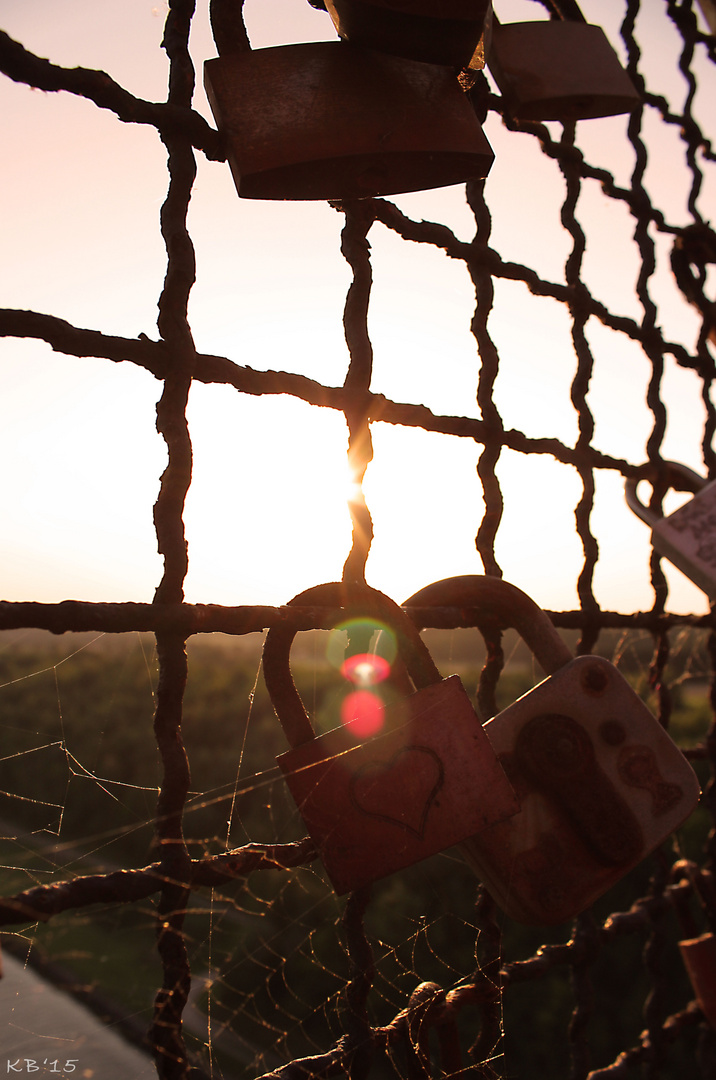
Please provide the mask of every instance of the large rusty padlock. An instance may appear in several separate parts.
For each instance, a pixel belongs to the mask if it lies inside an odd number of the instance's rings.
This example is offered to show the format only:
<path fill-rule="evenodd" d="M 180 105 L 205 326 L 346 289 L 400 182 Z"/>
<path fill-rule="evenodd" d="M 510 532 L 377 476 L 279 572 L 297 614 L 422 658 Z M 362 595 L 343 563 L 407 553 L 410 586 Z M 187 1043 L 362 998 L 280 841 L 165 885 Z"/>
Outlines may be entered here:
<path fill-rule="evenodd" d="M 447 848 L 520 808 L 457 675 L 443 681 L 417 631 L 396 604 L 383 594 L 364 586 L 329 583 L 305 591 L 290 601 L 291 606 L 327 606 L 337 610 L 338 618 L 371 617 L 388 626 L 396 636 L 399 652 L 417 692 L 385 707 L 381 733 L 366 739 L 356 719 L 317 737 L 289 671 L 289 653 L 296 631 L 287 626 L 272 627 L 267 634 L 263 654 L 264 677 L 274 707 L 292 748 L 277 759 L 300 813 L 318 849 L 336 893 L 354 890 Z"/>
<path fill-rule="evenodd" d="M 555 120 L 566 122 L 614 115 L 631 111 L 640 104 L 640 97 L 601 27 L 581 21 L 564 20 L 532 21 L 523 23 L 501 24 L 494 18 L 488 43 L 487 64 L 502 94 L 508 113 L 517 120 Z"/>
<path fill-rule="evenodd" d="M 483 36 L 487 17 L 491 8 L 490 0 L 325 0 L 325 5 L 341 38 L 364 47 L 419 61 L 462 68 L 480 68 L 484 66 Z"/>
<path fill-rule="evenodd" d="M 470 576 L 436 582 L 412 596 L 404 607 L 454 606 L 475 609 L 476 624 L 497 629 L 516 628 L 549 677 L 487 723 L 484 729 L 519 798 L 522 812 L 481 832 L 460 845 L 468 860 L 508 915 L 526 924 L 547 925 L 563 922 L 585 909 L 669 835 L 692 811 L 701 793 L 695 773 L 675 744 L 614 666 L 600 656 L 573 657 L 544 612 L 524 593 L 500 579 Z"/>
<path fill-rule="evenodd" d="M 716 481 L 708 482 L 688 467 L 676 462 L 664 462 L 660 470 L 653 468 L 644 477 L 626 480 L 625 492 L 628 505 L 652 530 L 652 543 L 656 551 L 667 558 L 712 599 L 716 599 Z M 638 484 L 642 478 L 654 483 L 661 479 L 672 488 L 694 492 L 694 497 L 667 517 L 659 517 L 641 502 L 638 493 Z"/>
<path fill-rule="evenodd" d="M 338 41 L 289 45 L 221 56 L 205 62 L 204 75 L 208 98 L 218 127 L 225 139 L 229 163 L 239 195 L 244 198 L 310 200 L 347 200 L 445 186 L 487 176 L 494 156 L 466 94 L 449 68 L 415 62 Z"/>

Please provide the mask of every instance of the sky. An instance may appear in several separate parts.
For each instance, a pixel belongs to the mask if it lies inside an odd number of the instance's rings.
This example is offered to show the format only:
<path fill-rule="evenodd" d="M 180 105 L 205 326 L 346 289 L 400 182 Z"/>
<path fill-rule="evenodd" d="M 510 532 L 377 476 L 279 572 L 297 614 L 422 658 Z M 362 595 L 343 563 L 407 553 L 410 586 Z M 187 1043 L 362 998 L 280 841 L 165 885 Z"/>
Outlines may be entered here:
<path fill-rule="evenodd" d="M 0 596 L 7 600 L 150 601 L 161 573 L 151 515 L 167 453 L 153 426 L 160 383 L 129 363 L 65 357 L 39 342 L 0 338 L 0 439 L 3 515 L 0 531 Z M 158 220 L 167 185 L 165 151 L 153 128 L 122 124 L 112 114 L 70 94 L 46 94 L 1 78 L 0 83 L 0 188 L 6 216 L 0 237 L 1 306 L 37 310 L 110 334 L 156 337 L 156 306 L 166 267 Z M 196 465 L 185 514 L 191 564 L 185 595 L 189 602 L 282 604 L 310 585 L 339 578 L 350 543 L 343 416 L 287 398 L 254 399 L 225 387 L 195 385 L 188 410 Z M 326 204 L 239 200 L 227 164 L 207 161 L 197 151 L 198 175 L 188 216 L 198 268 L 188 312 L 197 348 L 256 368 L 295 371 L 334 386 L 342 384 L 348 359 L 341 319 L 350 275 L 339 249 L 342 216 Z M 367 580 L 399 601 L 435 579 L 483 570 L 473 542 L 484 509 L 475 470 L 481 447 L 467 439 L 374 424 L 375 457 L 364 484 L 376 531 Z M 376 355 L 372 390 L 443 413 L 479 417 L 475 392 L 480 363 L 470 328 L 475 294 L 464 265 L 425 245 L 409 244 L 378 225 L 370 233 L 375 278 L 368 323 Z M 0 28 L 55 64 L 103 69 L 139 98 L 165 98 L 168 63 L 160 46 L 166 4 L 142 0 L 0 0 Z M 496 550 L 505 576 L 549 609 L 574 608 L 582 554 L 573 519 L 582 488 L 573 470 L 552 460 L 504 451 L 498 469 L 506 504 Z M 578 422 L 569 395 L 574 366 L 568 315 L 555 301 L 534 298 L 519 284 L 498 281 L 490 328 L 502 358 L 495 399 L 506 427 L 574 442 Z M 531 137 L 507 133 L 494 115 L 484 127 L 496 156 L 486 189 L 493 216 L 492 243 L 506 259 L 527 263 L 549 280 L 562 281 L 571 241 L 559 223 L 564 187 L 555 164 L 542 156 Z M 595 446 L 635 464 L 643 462 L 652 422 L 644 400 L 650 370 L 638 347 L 591 321 L 588 332 L 596 363 L 588 400 L 596 419 Z M 594 589 L 601 606 L 624 612 L 652 606 L 648 576 L 649 531 L 626 507 L 620 477 L 601 471 L 592 526 L 601 547 Z M 584 274 L 593 294 L 618 314 L 641 317 L 634 289 L 638 263 L 630 216 L 592 181 L 584 183 L 577 213 L 589 235 Z M 668 359 L 664 393 L 669 415 L 664 454 L 703 472 L 700 444 L 704 415 L 699 379 Z M 302 0 L 246 0 L 246 21 L 254 48 L 336 37 L 329 19 Z M 686 224 L 689 175 L 678 138 L 646 112 L 651 157 L 645 184 L 669 221 Z M 649 87 L 682 105 L 687 86 L 676 71 L 679 39 L 658 3 L 651 3 L 639 26 Z M 627 184 L 634 163 L 624 116 L 579 123 L 578 140 L 590 159 Z M 679 295 L 668 268 L 669 242 L 657 236 L 658 272 L 651 285 L 665 335 L 693 349 L 699 320 Z M 475 230 L 462 186 L 396 196 L 394 202 L 412 218 L 441 221 L 467 241 Z M 190 37 L 198 78 L 196 108 L 212 121 L 201 83 L 201 63 L 216 54 L 202 1 Z M 707 598 L 675 569 L 667 568 L 671 611 L 706 612 Z M 703 75 L 694 111 L 713 139 L 716 78 L 701 57 Z M 584 14 L 600 21 L 617 47 L 622 0 L 584 0 Z M 497 10 L 506 23 L 536 12 L 525 0 L 503 0 Z M 698 202 L 703 216 L 714 219 L 716 184 L 713 165 Z"/>

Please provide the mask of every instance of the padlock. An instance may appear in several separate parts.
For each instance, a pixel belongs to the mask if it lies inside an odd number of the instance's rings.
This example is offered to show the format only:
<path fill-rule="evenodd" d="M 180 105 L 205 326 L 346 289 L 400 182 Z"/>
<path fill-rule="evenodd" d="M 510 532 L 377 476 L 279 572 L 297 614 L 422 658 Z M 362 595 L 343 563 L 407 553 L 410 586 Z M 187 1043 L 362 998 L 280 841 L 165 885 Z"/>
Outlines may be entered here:
<path fill-rule="evenodd" d="M 558 120 L 567 123 L 577 120 L 609 116 L 631 111 L 639 105 L 641 99 L 601 27 L 581 21 L 555 20 L 501 24 L 494 18 L 489 41 L 487 64 L 502 94 L 508 113 L 517 120 L 532 121 Z"/>
<path fill-rule="evenodd" d="M 682 960 L 691 984 L 694 996 L 706 1019 L 712 1027 L 716 1027 L 716 937 L 711 931 L 701 932 L 698 925 L 703 922 L 713 923 L 711 915 L 714 900 L 712 878 L 710 871 L 700 871 L 698 867 L 685 859 L 676 862 L 671 869 L 670 877 L 676 888 L 668 891 L 676 914 L 686 938 L 678 943 Z M 692 902 L 694 898 L 698 900 L 702 910 L 700 920 L 694 917 Z M 690 888 L 683 888 L 687 882 Z"/>
<path fill-rule="evenodd" d="M 486 177 L 494 157 L 466 94 L 450 68 L 424 64 L 336 41 L 290 45 L 222 56 L 205 62 L 205 86 L 217 125 L 225 138 L 229 162 L 239 195 L 243 198 L 348 200 L 444 186 Z"/>
<path fill-rule="evenodd" d="M 296 631 L 284 625 L 270 628 L 263 652 L 264 677 L 274 707 L 292 748 L 276 760 L 338 895 L 354 890 L 449 847 L 492 823 L 517 812 L 519 805 L 457 675 L 443 681 L 416 629 L 389 597 L 365 586 L 330 583 L 304 591 L 292 600 L 289 606 L 331 606 L 344 619 L 360 615 L 379 619 L 393 630 L 416 692 L 385 707 L 382 733 L 365 739 L 355 719 L 317 737 L 289 673 L 289 652 Z"/>
<path fill-rule="evenodd" d="M 697 1001 L 710 1025 L 716 1028 L 716 938 L 713 933 L 706 933 L 698 937 L 679 941 L 679 949 Z"/>
<path fill-rule="evenodd" d="M 663 462 L 659 471 L 653 468 L 637 479 L 631 478 L 626 481 L 625 490 L 627 503 L 634 513 L 652 529 L 652 543 L 656 551 L 667 558 L 712 599 L 716 599 L 716 481 L 708 482 L 689 468 L 677 462 Z M 642 478 L 656 483 L 658 477 L 677 490 L 688 490 L 696 496 L 667 517 L 660 518 L 640 501 L 638 494 L 638 484 Z"/>
<path fill-rule="evenodd" d="M 419 61 L 462 68 L 480 68 L 484 66 L 483 39 L 487 17 L 491 9 L 490 0 L 325 0 L 325 5 L 341 38 L 361 46 Z"/>
<path fill-rule="evenodd" d="M 700 792 L 696 776 L 686 759 L 616 668 L 598 655 L 573 658 L 544 612 L 522 591 L 497 578 L 467 576 L 440 581 L 413 595 L 404 606 L 410 608 L 445 606 L 476 609 L 476 625 L 517 629 L 549 677 L 484 725 L 486 733 L 522 804 L 520 813 L 469 838 L 460 848 L 508 916 L 526 924 L 547 925 L 564 922 L 589 906 L 683 822 L 696 805 Z"/>

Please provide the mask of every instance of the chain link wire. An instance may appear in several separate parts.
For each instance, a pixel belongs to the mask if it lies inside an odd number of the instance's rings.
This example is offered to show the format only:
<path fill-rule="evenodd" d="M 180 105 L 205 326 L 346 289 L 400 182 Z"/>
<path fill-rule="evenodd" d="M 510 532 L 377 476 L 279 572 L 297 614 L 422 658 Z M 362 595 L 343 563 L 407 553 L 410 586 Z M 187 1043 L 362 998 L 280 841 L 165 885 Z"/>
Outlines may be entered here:
<path fill-rule="evenodd" d="M 591 652 L 603 630 L 647 631 L 655 644 L 648 678 L 662 724 L 668 728 L 673 702 L 667 674 L 673 631 L 689 628 L 707 636 L 712 671 L 716 671 L 716 626 L 712 616 L 669 614 L 667 581 L 656 553 L 651 558 L 652 610 L 627 614 L 601 610 L 593 586 L 600 553 L 592 527 L 597 469 L 626 478 L 642 476 L 645 466 L 605 454 L 594 445 L 595 421 L 588 396 L 596 361 L 586 330 L 590 319 L 638 344 L 650 364 L 648 466 L 661 465 L 667 418 L 664 385 L 666 360 L 698 374 L 705 411 L 702 451 L 709 478 L 716 476 L 713 442 L 716 414 L 710 392 L 715 370 L 716 303 L 707 293 L 708 266 L 716 261 L 716 236 L 697 206 L 706 173 L 716 157 L 692 110 L 697 87 L 693 66 L 697 50 L 716 60 L 714 37 L 701 30 L 691 0 L 669 0 L 665 10 L 682 38 L 678 67 L 688 89 L 681 109 L 649 89 L 641 73 L 637 25 L 641 0 L 628 0 L 621 32 L 629 73 L 645 104 L 631 114 L 628 135 L 635 156 L 629 184 L 621 187 L 609 171 L 589 163 L 575 141 L 575 124 L 564 124 L 559 138 L 544 124 L 511 120 L 482 75 L 471 92 L 478 108 L 501 117 L 507 131 L 531 138 L 558 167 L 566 189 L 560 217 L 571 244 L 563 282 L 549 281 L 528 266 L 505 260 L 491 245 L 492 220 L 484 181 L 467 184 L 467 200 L 477 224 L 474 240 L 463 243 L 443 224 L 411 220 L 388 200 L 372 199 L 334 205 L 344 218 L 341 249 L 352 274 L 343 317 L 350 361 L 342 387 L 331 387 L 286 371 L 257 371 L 196 351 L 186 311 L 195 275 L 194 250 L 186 225 L 198 150 L 214 161 L 225 159 L 219 137 L 193 108 L 194 70 L 188 46 L 194 0 L 170 0 L 163 44 L 171 62 L 167 103 L 154 104 L 136 99 L 102 72 L 57 67 L 0 34 L 0 67 L 10 78 L 38 88 L 80 94 L 127 122 L 153 125 L 167 148 L 170 183 L 160 220 L 167 251 L 167 273 L 159 304 L 159 341 L 124 339 L 78 328 L 40 312 L 0 310 L 0 334 L 46 340 L 58 353 L 131 361 L 163 380 L 156 421 L 169 455 L 155 508 L 155 524 L 164 570 L 152 604 L 0 603 L 0 628 L 37 627 L 56 632 L 150 630 L 156 634 L 160 669 L 154 728 L 162 767 L 153 863 L 142 868 L 90 875 L 25 891 L 0 902 L 2 924 L 10 926 L 103 902 L 129 903 L 157 895 L 157 940 L 163 971 L 151 1036 L 159 1077 L 175 1080 L 193 1075 L 181 1029 L 191 975 L 183 928 L 190 896 L 196 890 L 241 879 L 264 868 L 288 873 L 317 857 L 310 840 L 279 845 L 250 844 L 218 856 L 191 859 L 183 833 L 190 781 L 189 763 L 182 739 L 182 703 L 187 677 L 186 640 L 197 633 L 245 634 L 279 625 L 303 629 L 334 626 L 336 611 L 312 607 L 227 607 L 185 604 L 183 588 L 189 562 L 182 513 L 191 481 L 192 449 L 186 409 L 191 380 L 229 385 L 248 395 L 283 394 L 345 414 L 349 463 L 358 494 L 351 507 L 354 534 L 342 575 L 347 583 L 363 583 L 374 527 L 361 485 L 372 458 L 371 425 L 377 421 L 470 439 L 481 448 L 477 472 L 485 508 L 475 542 L 486 574 L 502 576 L 494 549 L 505 506 L 497 469 L 504 451 L 546 455 L 576 470 L 583 489 L 575 510 L 575 528 L 583 549 L 578 611 L 549 611 L 556 626 L 579 631 L 578 652 Z M 489 893 L 480 888 L 475 909 L 475 965 L 471 976 L 448 989 L 429 981 L 416 986 L 391 1023 L 375 1026 L 369 1018 L 375 959 L 365 920 L 370 908 L 370 889 L 352 895 L 345 906 L 341 930 L 351 970 L 340 1001 L 341 1038 L 320 1054 L 282 1064 L 266 1076 L 283 1080 L 340 1075 L 365 1080 L 377 1055 L 386 1055 L 400 1076 L 466 1075 L 489 1080 L 502 1076 L 503 1007 L 513 989 L 562 969 L 571 978 L 572 1014 L 564 1038 L 570 1049 L 570 1080 L 616 1080 L 626 1076 L 667 1077 L 668 1048 L 698 1027 L 700 1076 L 716 1074 L 716 1036 L 693 1001 L 670 1014 L 665 953 L 673 944 L 672 913 L 685 915 L 694 899 L 711 929 L 716 929 L 716 833 L 711 830 L 699 863 L 664 849 L 654 858 L 647 892 L 600 923 L 591 911 L 577 917 L 568 942 L 543 944 L 524 960 L 503 956 L 500 915 Z M 378 222 L 408 242 L 432 246 L 465 265 L 476 290 L 472 329 L 480 362 L 476 393 L 480 419 L 434 414 L 425 407 L 392 401 L 371 391 L 373 352 L 367 324 L 372 278 L 369 236 Z M 570 391 L 579 429 L 575 444 L 506 428 L 494 398 L 501 358 L 489 325 L 498 281 L 521 282 L 535 297 L 550 297 L 568 311 L 576 368 Z M 585 233 L 577 213 L 584 182 L 595 181 L 605 196 L 629 212 L 639 253 L 638 318 L 615 314 L 592 295 L 584 280 Z M 642 1036 L 608 1065 L 594 1069 L 589 1039 L 590 1023 L 599 1011 L 592 974 L 607 950 L 629 937 L 644 939 L 643 968 L 648 985 Z M 672 223 L 651 201 L 644 182 L 650 152 L 643 126 L 647 108 L 681 138 L 691 179 L 687 224 Z M 693 352 L 664 335 L 651 291 L 656 267 L 655 233 L 673 237 L 672 264 L 676 283 L 702 320 Z M 242 0 L 210 0 L 214 37 L 225 55 L 250 49 L 242 18 Z M 501 636 L 489 634 L 477 701 L 484 717 L 497 713 L 496 692 L 504 663 Z M 713 819 L 716 809 L 716 724 L 688 755 L 712 770 L 703 802 Z M 444 628 L 477 625 L 473 612 L 433 609 L 410 612 L 417 626 Z M 650 509 L 660 512 L 663 493 L 655 488 Z M 712 678 L 711 705 L 716 709 L 716 682 Z M 466 1041 L 462 1014 L 471 1017 Z"/>

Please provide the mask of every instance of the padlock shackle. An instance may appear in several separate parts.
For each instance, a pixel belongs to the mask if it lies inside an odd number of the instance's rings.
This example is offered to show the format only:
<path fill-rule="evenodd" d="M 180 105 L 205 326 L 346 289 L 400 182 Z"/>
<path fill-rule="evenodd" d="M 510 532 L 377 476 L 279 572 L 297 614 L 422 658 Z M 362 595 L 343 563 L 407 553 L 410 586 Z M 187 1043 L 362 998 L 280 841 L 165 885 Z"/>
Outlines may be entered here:
<path fill-rule="evenodd" d="M 320 606 L 343 611 L 343 617 L 367 616 L 385 622 L 396 635 L 398 650 L 416 690 L 440 682 L 442 677 L 415 626 L 397 604 L 386 595 L 364 584 L 335 582 L 318 585 L 302 592 L 289 601 L 288 607 L 302 607 Z M 316 734 L 290 673 L 290 652 L 297 630 L 290 626 L 277 625 L 269 629 L 265 641 L 262 656 L 264 679 L 275 711 L 292 748 L 313 740 Z"/>
<path fill-rule="evenodd" d="M 677 462 L 665 461 L 657 465 L 647 465 L 640 471 L 638 476 L 629 478 L 625 481 L 625 496 L 627 504 L 634 513 L 652 529 L 656 526 L 661 519 L 641 501 L 638 495 L 638 485 L 643 480 L 648 481 L 653 487 L 659 480 L 666 481 L 669 487 L 675 490 L 696 493 L 709 482 L 687 466 Z"/>
<path fill-rule="evenodd" d="M 523 591 L 500 578 L 477 575 L 465 575 L 445 579 L 431 584 L 414 594 L 402 606 L 411 608 L 445 606 L 477 610 L 477 625 L 491 625 L 501 630 L 514 628 L 524 640 L 547 675 L 552 674 L 573 660 L 573 655 L 561 638 L 546 613 Z"/>

